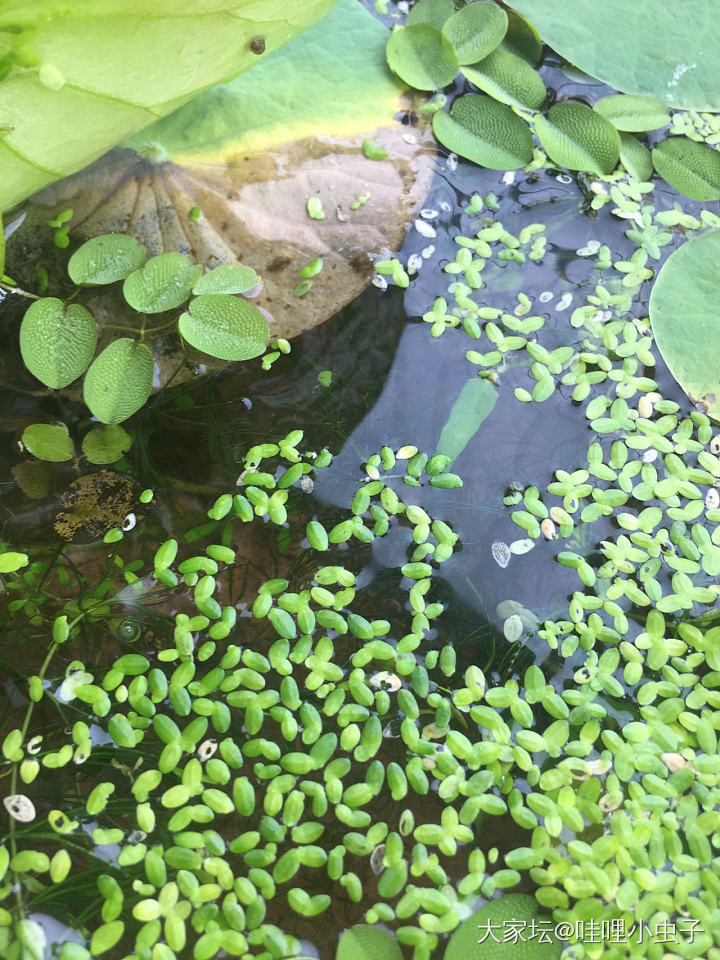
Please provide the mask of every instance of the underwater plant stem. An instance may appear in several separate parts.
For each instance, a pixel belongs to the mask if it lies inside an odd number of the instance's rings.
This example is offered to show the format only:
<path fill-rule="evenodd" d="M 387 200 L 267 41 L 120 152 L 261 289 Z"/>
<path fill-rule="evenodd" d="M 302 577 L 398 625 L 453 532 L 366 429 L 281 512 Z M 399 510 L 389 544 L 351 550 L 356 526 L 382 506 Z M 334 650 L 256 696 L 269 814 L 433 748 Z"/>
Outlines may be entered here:
<path fill-rule="evenodd" d="M 0 289 L 12 294 L 16 294 L 30 299 L 37 300 L 44 299 L 41 297 L 31 293 L 20 288 L 0 281 Z"/>

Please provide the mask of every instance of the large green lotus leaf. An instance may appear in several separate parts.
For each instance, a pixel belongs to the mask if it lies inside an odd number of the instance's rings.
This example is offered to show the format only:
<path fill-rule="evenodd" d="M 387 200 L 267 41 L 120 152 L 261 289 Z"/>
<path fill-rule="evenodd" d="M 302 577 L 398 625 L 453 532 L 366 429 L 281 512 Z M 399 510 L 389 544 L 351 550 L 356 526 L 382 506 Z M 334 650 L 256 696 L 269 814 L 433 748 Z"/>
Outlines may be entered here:
<path fill-rule="evenodd" d="M 565 58 L 587 73 L 625 93 L 650 95 L 659 98 L 671 107 L 713 111 L 720 110 L 720 76 L 716 66 L 720 60 L 720 34 L 717 28 L 717 5 L 715 0 L 685 0 L 681 2 L 660 2 L 656 0 L 605 0 L 600 7 L 595 0 L 514 0 L 513 6 L 537 27 L 544 41 Z"/>
<path fill-rule="evenodd" d="M 695 405 L 720 421 L 720 321 L 718 317 L 718 302 L 720 298 L 718 267 L 720 260 L 720 231 L 714 231 L 687 242 L 672 254 L 662 267 L 651 291 L 649 312 L 656 343 L 671 373 Z"/>
<path fill-rule="evenodd" d="M 9 266 L 18 282 L 35 283 L 32 262 L 55 263 L 59 283 L 65 260 L 57 257 L 46 223 L 55 213 L 71 207 L 70 235 L 74 242 L 109 233 L 129 233 L 147 248 L 148 257 L 176 250 L 209 269 L 225 264 L 245 264 L 262 279 L 263 289 L 252 301 L 269 316 L 271 337 L 292 337 L 325 319 L 359 294 L 373 277 L 371 254 L 398 250 L 406 236 L 406 225 L 425 196 L 432 177 L 434 141 L 428 124 L 406 114 L 412 103 L 404 87 L 389 71 L 384 57 L 388 30 L 355 0 L 342 0 L 321 22 L 236 80 L 212 89 L 134 137 L 79 174 L 56 183 L 32 199 L 26 220 L 9 243 Z M 98 321 L 100 350 L 116 336 L 104 323 L 135 327 L 140 323 L 113 287 L 80 295 Z M 145 338 L 158 364 L 155 389 L 177 370 L 183 356 L 178 334 L 171 328 L 156 334 L 148 323 Z M 318 256 L 325 262 L 306 296 L 293 297 L 301 269 Z M 173 383 L 223 365 L 207 356 L 191 355 Z M 365 156 L 361 146 L 367 137 L 389 152 L 382 162 Z M 326 217 L 316 221 L 308 216 L 306 202 L 311 195 L 320 198 Z"/>
<path fill-rule="evenodd" d="M 526 894 L 507 894 L 490 901 L 465 920 L 453 933 L 448 943 L 443 960 L 558 960 L 562 951 L 562 944 L 553 936 L 550 915 L 543 917 L 534 898 Z M 505 939 L 504 932 L 512 920 L 522 922 L 528 930 L 535 922 L 536 936 L 521 936 L 516 940 L 512 938 Z"/>
<path fill-rule="evenodd" d="M 529 162 L 532 156 L 532 137 L 528 124 L 508 106 L 483 95 L 469 94 L 456 100 L 453 105 L 452 115 L 443 110 L 436 112 L 433 118 L 433 130 L 438 140 L 450 150 L 467 159 L 491 169 L 512 170 L 520 168 Z"/>
<path fill-rule="evenodd" d="M 319 20 L 332 7 L 334 0 L 198 0 L 187 9 L 173 0 L 155 0 L 150 4 L 136 0 L 71 0 L 61 5 L 52 0 L 7 0 L 0 6 L 0 30 L 9 38 L 11 70 L 0 83 L 0 212 L 47 184 L 90 163 L 123 138 L 183 105 L 200 91 L 245 71 L 259 62 L 256 39 L 262 38 L 265 51 L 272 51 Z"/>
<path fill-rule="evenodd" d="M 571 169 L 607 175 L 613 171 L 619 159 L 620 143 L 618 132 L 610 122 L 587 106 L 576 102 L 563 102 L 551 107 L 546 117 L 541 115 L 534 117 L 535 130 L 546 153 L 558 165 Z"/>
<path fill-rule="evenodd" d="M 720 153 L 705 144 L 681 136 L 667 138 L 659 143 L 652 151 L 652 160 L 656 170 L 667 182 L 679 192 L 696 201 L 706 202 L 720 199 Z"/>

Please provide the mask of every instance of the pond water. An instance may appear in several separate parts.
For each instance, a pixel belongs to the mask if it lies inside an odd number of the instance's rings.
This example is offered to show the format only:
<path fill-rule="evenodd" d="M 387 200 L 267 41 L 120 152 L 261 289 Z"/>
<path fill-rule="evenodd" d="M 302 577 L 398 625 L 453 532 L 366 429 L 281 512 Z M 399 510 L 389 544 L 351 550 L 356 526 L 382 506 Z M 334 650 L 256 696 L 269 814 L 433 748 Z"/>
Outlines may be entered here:
<path fill-rule="evenodd" d="M 301 498 L 292 493 L 293 526 L 317 518 L 329 529 L 340 520 L 364 475 L 362 465 L 384 445 L 396 450 L 409 443 L 432 456 L 462 388 L 477 379 L 478 367 L 466 360 L 466 350 L 484 350 L 458 326 L 434 338 L 423 318 L 438 296 L 453 302 L 447 287 L 457 278 L 444 269 L 456 259 L 458 235 L 469 237 L 498 219 L 514 237 L 530 224 L 546 225 L 547 251 L 539 262 L 490 261 L 477 300 L 514 316 L 523 292 L 546 323 L 534 337 L 549 351 L 564 346 L 587 351 L 588 331 L 569 322 L 599 279 L 587 243 L 598 240 L 610 248 L 613 260 L 627 261 L 637 246 L 624 235 L 629 222 L 610 213 L 612 203 L 594 212 L 589 182 L 546 169 L 508 177 L 441 154 L 432 188 L 398 258 L 421 264 L 407 288 L 373 286 L 330 320 L 293 341 L 292 352 L 264 373 L 250 362 L 159 394 L 136 419 L 134 447 L 120 468 L 154 491 L 154 501 L 118 551 L 124 562 L 147 561 L 167 538 L 185 539 L 189 552 L 218 534 L 204 528 L 212 501 L 235 485 L 249 447 L 303 429 L 306 449 L 331 449 L 333 465 L 314 474 L 314 487 Z M 513 493 L 534 485 L 544 491 L 558 469 L 570 472 L 587 467 L 588 445 L 598 438 L 567 383 L 541 403 L 521 403 L 513 391 L 534 386 L 526 351 L 510 351 L 492 377 L 498 400 L 451 467 L 464 481 L 459 489 L 408 486 L 398 491 L 407 501 L 448 522 L 459 536 L 458 550 L 434 574 L 430 598 L 447 609 L 426 635 L 427 651 L 451 642 L 463 667 L 478 665 L 491 683 L 502 684 L 536 664 L 559 693 L 586 659 L 581 648 L 566 655 L 552 650 L 530 625 L 567 618 L 568 598 L 578 587 L 576 572 L 555 562 L 558 549 L 574 551 L 599 567 L 598 543 L 621 532 L 611 517 L 577 529 L 561 541 L 536 536 L 526 553 L 504 553 L 500 547 L 529 538 L 511 519 Z M 19 550 L 26 542 L 50 559 L 58 496 L 34 502 L 23 496 L 9 471 L 20 462 L 16 438 L 25 423 L 57 419 L 76 426 L 84 414 L 75 402 L 13 390 L 9 369 L 0 396 L 4 417 L 1 459 L 6 472 L 0 491 L 4 538 Z M 73 658 L 91 667 L 107 659 L 108 646 L 119 655 L 134 649 L 150 656 L 171 637 L 175 601 L 143 594 L 137 606 L 130 589 L 83 631 L 72 651 L 55 662 L 48 685 L 55 689 Z M 268 630 L 250 619 L 255 592 L 261 581 L 283 576 L 300 589 L 309 569 L 303 550 L 278 530 L 231 539 L 240 562 L 222 585 L 223 598 L 237 607 L 242 637 L 233 641 L 268 652 Z M 408 540 L 390 536 L 341 548 L 342 564 L 358 573 L 358 612 L 369 619 L 408 616 L 399 569 L 409 558 Z M 304 865 L 292 883 L 311 894 L 330 893 L 334 902 L 320 919 L 293 919 L 283 897 L 269 898 L 267 921 L 302 940 L 302 954 L 332 960 L 341 930 L 363 918 L 365 906 Z M 38 670 L 46 648 L 46 629 L 15 609 L 6 618 L 2 727 L 19 725 L 26 713 L 25 677 Z M 83 832 L 90 835 L 98 822 L 82 813 L 89 785 L 102 775 L 120 784 L 127 775 L 127 752 L 113 772 L 104 773 L 110 751 L 82 766 L 63 767 L 39 797 L 27 786 L 44 818 L 55 807 L 81 819 Z M 90 862 L 69 899 L 38 890 L 31 910 L 54 940 L 60 923 L 75 927 L 95 918 L 95 870 Z M 37 573 L 35 590 L 47 583 L 60 595 L 103 581 L 106 546 L 71 549 L 75 583 L 57 583 L 50 572 Z M 542 70 L 546 84 L 559 96 L 602 97 L 609 89 L 565 74 L 551 54 Z M 525 832 L 505 816 L 475 842 L 481 849 L 505 852 L 522 843 Z M 662 396 L 688 409 L 687 401 L 656 354 L 656 365 L 636 372 L 656 380 Z M 602 702 L 618 725 L 638 717 L 634 697 L 608 695 Z M 634 288 L 629 317 L 646 318 L 650 283 Z M 76 476 L 71 465 L 53 465 L 51 487 L 59 492 Z M 512 644 L 504 637 L 504 623 L 519 610 L 525 618 L 521 637 Z M 464 212 L 473 195 L 495 195 L 498 209 Z M 112 842 L 95 846 L 94 856 L 107 862 L 110 874 L 120 846 Z M 133 820 L 131 799 L 112 808 L 112 822 L 122 826 Z M 654 194 L 655 209 L 670 209 L 679 196 L 659 185 Z M 432 821 L 436 794 L 417 798 L 417 818 Z M 341 842 L 345 827 L 334 821 L 321 843 L 327 851 Z M 35 723 L 58 724 L 58 711 L 44 702 L 37 707 Z M 69 698 L 59 713 L 68 730 L 83 714 Z M 97 723 L 90 734 L 96 748 L 112 741 Z M 686 238 L 679 230 L 662 252 L 663 258 Z M 359 878 L 366 887 L 375 883 L 369 860 Z M 122 632 L 127 622 L 141 624 L 139 640 Z M 4 303 L 6 326 L 14 321 L 17 304 Z M 466 874 L 459 862 L 448 874 L 456 883 Z M 607 380 L 598 390 L 614 398 L 614 384 Z M 632 622 L 626 639 L 631 640 L 644 628 Z M 353 647 L 337 636 L 336 641 L 350 659 Z M 140 513 L 133 491 L 126 507 Z M 683 211 L 693 213 L 697 206 L 682 198 Z M 533 890 L 527 877 L 516 889 Z M 35 843 L 54 839 L 50 830 Z"/>

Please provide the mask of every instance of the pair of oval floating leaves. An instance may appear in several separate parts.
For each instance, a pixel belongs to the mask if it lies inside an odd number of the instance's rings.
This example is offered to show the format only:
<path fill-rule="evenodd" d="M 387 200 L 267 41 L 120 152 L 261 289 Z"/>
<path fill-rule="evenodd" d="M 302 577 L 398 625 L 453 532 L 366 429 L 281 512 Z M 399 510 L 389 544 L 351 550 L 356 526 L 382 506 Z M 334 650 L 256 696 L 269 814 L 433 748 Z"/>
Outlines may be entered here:
<path fill-rule="evenodd" d="M 450 938 L 444 954 L 444 960 L 558 960 L 562 951 L 562 945 L 548 928 L 550 917 L 541 914 L 537 903 L 533 897 L 526 894 L 507 894 L 488 902 L 457 927 Z M 349 928 L 340 939 L 335 960 L 401 960 L 402 955 L 396 940 L 384 930 L 365 924 L 358 924 Z M 500 930 L 507 924 L 535 926 L 542 920 L 548 921 L 546 927 L 533 938 L 502 939 L 492 934 L 482 938 L 481 931 Z"/>
<path fill-rule="evenodd" d="M 26 450 L 39 460 L 51 462 L 64 462 L 75 458 L 74 445 L 65 424 L 46 424 L 40 423 L 28 426 L 23 432 L 21 440 Z M 115 424 L 103 425 L 93 426 L 83 439 L 82 446 L 83 454 L 90 463 L 105 464 L 116 462 L 132 445 L 132 438 L 123 428 Z"/>
<path fill-rule="evenodd" d="M 718 318 L 718 303 L 720 299 L 720 279 L 717 272 L 720 259 L 720 231 L 714 231 L 689 241 L 672 253 L 660 271 L 650 294 L 649 313 L 657 346 L 672 375 L 695 404 L 715 419 L 720 421 L 720 322 Z"/>
<path fill-rule="evenodd" d="M 508 28 L 508 19 L 504 10 L 490 2 L 473 3 L 454 13 L 454 4 L 445 0 L 421 0 L 408 15 L 407 26 L 394 30 L 386 46 L 387 62 L 395 74 L 415 89 L 434 90 L 445 86 L 453 81 L 461 65 L 474 63 L 488 56 L 502 41 Z"/>

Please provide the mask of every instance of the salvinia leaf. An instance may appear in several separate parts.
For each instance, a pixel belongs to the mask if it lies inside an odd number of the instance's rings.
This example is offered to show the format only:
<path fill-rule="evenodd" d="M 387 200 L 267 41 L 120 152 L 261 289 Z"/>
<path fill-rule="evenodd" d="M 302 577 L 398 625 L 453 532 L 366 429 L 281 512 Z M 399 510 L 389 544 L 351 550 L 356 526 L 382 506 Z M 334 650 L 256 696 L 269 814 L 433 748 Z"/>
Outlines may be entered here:
<path fill-rule="evenodd" d="M 490 96 L 502 102 L 522 109 L 537 110 L 541 108 L 546 98 L 547 92 L 544 84 L 538 73 L 524 60 L 502 47 L 499 47 L 482 60 L 469 66 L 462 66 L 461 71 L 466 78 Z"/>
<path fill-rule="evenodd" d="M 21 438 L 24 446 L 31 454 L 39 459 L 54 462 L 64 462 L 72 459 L 75 453 L 73 443 L 65 424 L 34 424 L 29 426 L 24 430 Z"/>
<path fill-rule="evenodd" d="M 123 234 L 107 234 L 90 239 L 74 252 L 68 263 L 68 274 L 75 284 L 102 285 L 126 279 L 129 274 L 143 266 L 147 258 L 147 250 L 133 237 Z"/>
<path fill-rule="evenodd" d="M 624 167 L 633 178 L 641 182 L 648 181 L 653 172 L 653 165 L 650 151 L 632 133 L 620 133 L 620 159 Z"/>
<path fill-rule="evenodd" d="M 706 202 L 720 199 L 720 153 L 705 144 L 681 136 L 666 138 L 652 150 L 652 160 L 656 170 L 667 182 L 679 192 L 693 200 Z"/>
<path fill-rule="evenodd" d="M 600 175 L 607 175 L 614 170 L 619 158 L 620 144 L 618 132 L 610 122 L 587 106 L 576 102 L 564 102 L 551 107 L 546 117 L 540 114 L 534 118 L 534 127 L 543 148 L 553 162 L 568 169 L 586 171 Z"/>
<path fill-rule="evenodd" d="M 191 263 L 184 255 L 177 253 L 165 253 L 152 258 L 143 266 L 130 274 L 123 285 L 123 295 L 132 308 L 140 312 L 149 314 L 163 312 L 179 306 L 189 298 L 193 287 L 202 273 L 202 267 Z"/>
<path fill-rule="evenodd" d="M 428 23 L 420 23 L 393 30 L 386 47 L 386 55 L 388 64 L 393 72 L 410 86 L 420 90 L 434 90 L 445 86 L 453 81 L 458 71 L 459 65 L 458 58 L 450 41 L 438 28 Z"/>
<path fill-rule="evenodd" d="M 340 939 L 335 960 L 401 960 L 402 956 L 399 946 L 392 936 L 385 931 L 373 926 L 365 924 L 356 924 L 348 929 Z"/>
<path fill-rule="evenodd" d="M 502 170 L 518 169 L 528 163 L 532 156 L 532 137 L 528 124 L 508 106 L 483 95 L 471 94 L 458 99 L 454 102 L 451 115 L 442 109 L 433 116 L 433 131 L 438 140 L 450 150 L 467 159 L 491 169 Z"/>
<path fill-rule="evenodd" d="M 429 23 L 441 29 L 444 24 L 454 11 L 454 5 L 453 0 L 419 0 L 412 7 L 407 16 L 406 23 L 410 25 L 418 23 Z"/>
<path fill-rule="evenodd" d="M 87 309 L 77 304 L 66 305 L 58 298 L 43 298 L 34 302 L 25 313 L 20 330 L 20 347 L 23 360 L 30 372 L 51 389 L 59 389 L 69 385 L 83 373 L 92 359 L 97 344 L 97 332 L 94 319 Z"/>
<path fill-rule="evenodd" d="M 111 343 L 94 361 L 85 375 L 83 397 L 92 414 L 104 424 L 119 423 L 127 419 L 143 406 L 151 393 L 154 365 L 152 354 L 146 345 L 128 338 L 122 338 Z"/>
<path fill-rule="evenodd" d="M 242 294 L 257 286 L 260 281 L 258 274 L 251 268 L 240 264 L 235 265 L 227 264 L 216 268 L 203 275 L 197 280 L 192 289 L 193 294 L 199 295 L 204 294 Z"/>
<path fill-rule="evenodd" d="M 236 361 L 251 359 L 264 352 L 269 336 L 269 329 L 266 319 L 258 309 L 246 301 L 226 294 L 209 294 L 194 298 L 190 303 L 189 310 L 180 317 L 178 325 L 179 332 L 185 340 L 197 349 L 223 360 Z"/>
<path fill-rule="evenodd" d="M 502 8 L 486 0 L 465 6 L 452 15 L 443 25 L 443 32 L 453 45 L 460 64 L 472 64 L 485 58 L 500 44 L 507 31 L 508 21 L 507 15 Z"/>

